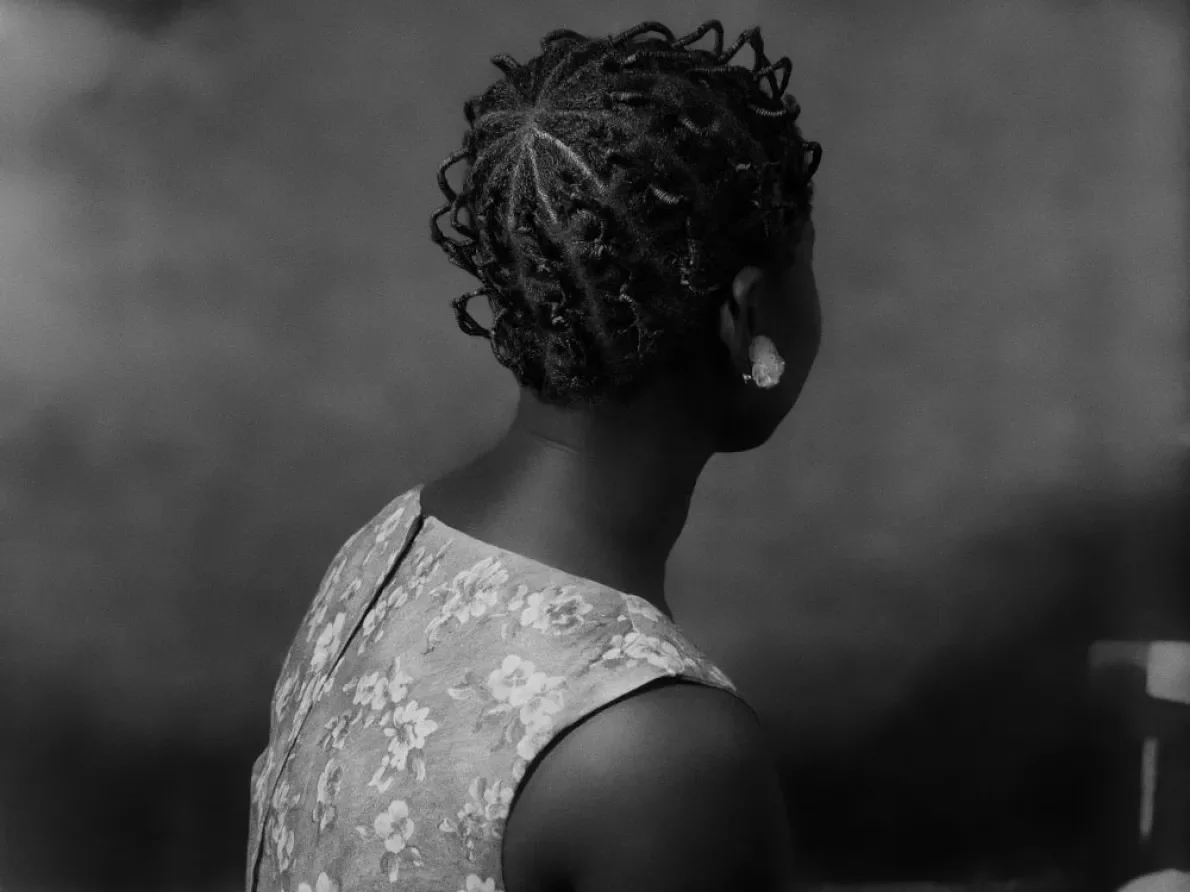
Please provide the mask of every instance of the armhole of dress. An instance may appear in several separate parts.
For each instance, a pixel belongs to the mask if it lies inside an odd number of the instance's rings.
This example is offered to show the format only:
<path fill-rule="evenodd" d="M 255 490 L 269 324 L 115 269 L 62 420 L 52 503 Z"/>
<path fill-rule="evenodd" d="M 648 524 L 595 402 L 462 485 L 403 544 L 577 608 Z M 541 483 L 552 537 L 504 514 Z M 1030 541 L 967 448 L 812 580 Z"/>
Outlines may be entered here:
<path fill-rule="evenodd" d="M 664 686 L 681 685 L 689 685 L 719 689 L 741 700 L 737 694 L 719 685 L 691 677 L 678 675 L 665 675 L 650 680 L 611 700 L 588 713 L 550 739 L 540 752 L 536 754 L 527 767 L 525 773 L 518 783 L 509 807 L 509 817 L 520 798 L 521 794 L 538 767 L 560 742 L 593 717 L 608 708 L 627 699 Z"/>
<path fill-rule="evenodd" d="M 691 684 L 714 687 L 698 680 L 675 675 L 666 675 L 650 680 L 599 706 L 553 736 L 528 764 L 525 773 L 517 783 L 505 820 L 505 827 L 511 817 L 522 793 L 544 760 L 555 748 L 564 739 L 594 716 L 613 705 L 639 694 L 664 686 L 676 684 Z M 505 852 L 502 844 L 500 853 L 501 875 L 505 875 Z"/>
<path fill-rule="evenodd" d="M 559 743 L 591 718 L 606 709 L 631 697 L 666 686 L 683 685 L 690 685 L 721 690 L 741 701 L 753 712 L 759 723 L 759 717 L 754 708 L 735 691 L 710 681 L 682 675 L 664 675 L 651 679 L 594 709 L 550 739 L 540 752 L 535 755 L 527 767 L 525 773 L 517 784 L 505 820 L 505 827 L 520 799 L 521 794 L 540 765 Z M 504 851 L 502 846 L 500 853 L 502 876 L 504 872 Z"/>

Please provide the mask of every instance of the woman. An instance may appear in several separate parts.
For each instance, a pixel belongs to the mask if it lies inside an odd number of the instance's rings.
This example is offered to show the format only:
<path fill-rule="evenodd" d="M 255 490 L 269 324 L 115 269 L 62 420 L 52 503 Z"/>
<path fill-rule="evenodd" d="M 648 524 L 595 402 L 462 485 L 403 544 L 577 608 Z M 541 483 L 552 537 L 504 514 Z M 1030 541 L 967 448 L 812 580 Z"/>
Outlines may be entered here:
<path fill-rule="evenodd" d="M 324 892 L 399 888 L 440 892 L 783 889 L 793 880 L 787 818 L 760 722 L 730 681 L 675 625 L 663 588 L 665 561 L 682 528 L 696 480 L 711 454 L 749 450 L 764 443 L 794 405 L 818 351 L 821 322 L 812 265 L 811 181 L 822 150 L 800 136 L 786 58 L 770 65 L 756 28 L 724 50 L 722 26 L 712 20 L 682 39 L 651 21 L 604 40 L 558 30 L 544 37 L 541 55 L 522 65 L 503 54 L 492 59 L 504 77 L 464 107 L 469 130 L 438 173 L 448 203 L 431 217 L 432 239 L 483 287 L 453 302 L 463 332 L 486 338 L 523 390 L 509 433 L 469 465 L 403 494 L 347 542 L 331 566 L 300 628 L 274 691 L 270 743 L 254 766 L 248 889 Z M 467 300 L 486 295 L 494 316 L 489 331 L 467 314 Z M 447 184 L 445 170 L 462 159 L 470 163 L 460 193 Z M 730 63 L 746 43 L 756 52 L 752 69 Z M 444 235 L 437 221 L 447 213 L 461 239 Z M 713 31 L 713 49 L 691 46 Z"/>

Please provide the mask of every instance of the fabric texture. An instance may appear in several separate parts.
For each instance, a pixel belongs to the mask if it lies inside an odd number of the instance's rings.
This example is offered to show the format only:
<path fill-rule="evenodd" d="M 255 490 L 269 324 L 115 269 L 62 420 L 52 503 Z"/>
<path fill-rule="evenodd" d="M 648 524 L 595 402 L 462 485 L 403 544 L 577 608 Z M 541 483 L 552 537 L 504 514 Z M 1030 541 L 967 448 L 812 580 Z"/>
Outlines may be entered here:
<path fill-rule="evenodd" d="M 654 681 L 674 677 L 740 694 L 734 685 L 666 616 L 644 600 L 568 574 L 470 537 L 421 512 L 419 485 L 397 498 L 339 549 L 299 627 L 273 692 L 269 743 L 253 765 L 246 887 L 251 892 L 364 892 L 400 889 L 409 892 L 504 892 L 500 845 L 510 805 L 533 760 L 553 739 L 602 707 Z"/>

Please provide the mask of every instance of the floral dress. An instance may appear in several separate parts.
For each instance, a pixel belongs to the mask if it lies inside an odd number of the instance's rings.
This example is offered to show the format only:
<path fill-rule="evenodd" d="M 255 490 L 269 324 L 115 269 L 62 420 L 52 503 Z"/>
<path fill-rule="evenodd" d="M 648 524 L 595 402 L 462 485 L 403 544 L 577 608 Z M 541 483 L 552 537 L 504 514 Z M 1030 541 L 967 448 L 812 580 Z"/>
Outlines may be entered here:
<path fill-rule="evenodd" d="M 511 803 L 535 758 L 554 739 L 604 706 L 658 679 L 677 678 L 739 693 L 730 680 L 661 613 L 644 600 L 568 574 L 467 536 L 420 511 L 420 485 L 399 496 L 342 547 L 325 576 L 289 650 L 272 698 L 269 743 L 253 765 L 246 884 L 248 892 L 368 892 L 504 892 L 500 843 Z"/>

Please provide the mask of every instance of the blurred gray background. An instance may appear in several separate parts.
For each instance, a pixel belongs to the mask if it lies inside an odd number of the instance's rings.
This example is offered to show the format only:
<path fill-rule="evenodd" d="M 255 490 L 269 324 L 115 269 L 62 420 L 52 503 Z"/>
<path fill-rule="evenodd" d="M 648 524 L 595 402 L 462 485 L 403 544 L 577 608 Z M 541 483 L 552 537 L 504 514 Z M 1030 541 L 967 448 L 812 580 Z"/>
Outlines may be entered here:
<path fill-rule="evenodd" d="M 810 870 L 835 877 L 935 877 L 1036 871 L 1072 856 L 1091 810 L 1082 663 L 1094 635 L 1185 635 L 1187 508 L 1187 10 L 1179 2 L 1039 0 L 564 2 L 557 0 L 236 0 L 201 2 L 0 0 L 0 883 L 4 890 L 233 890 L 242 884 L 250 763 L 266 742 L 268 697 L 297 622 L 338 545 L 400 491 L 466 459 L 502 431 L 517 395 L 483 342 L 458 332 L 447 301 L 473 286 L 428 240 L 428 215 L 441 203 L 435 168 L 462 140 L 462 102 L 496 78 L 491 55 L 534 56 L 540 36 L 558 26 L 603 35 L 655 18 L 682 34 L 714 16 L 734 35 L 760 23 L 770 58 L 790 55 L 804 133 L 825 146 L 816 197 L 817 267 L 825 318 L 824 347 L 799 407 L 764 449 L 711 463 L 671 565 L 670 599 L 679 623 L 735 679 L 772 726 Z"/>

